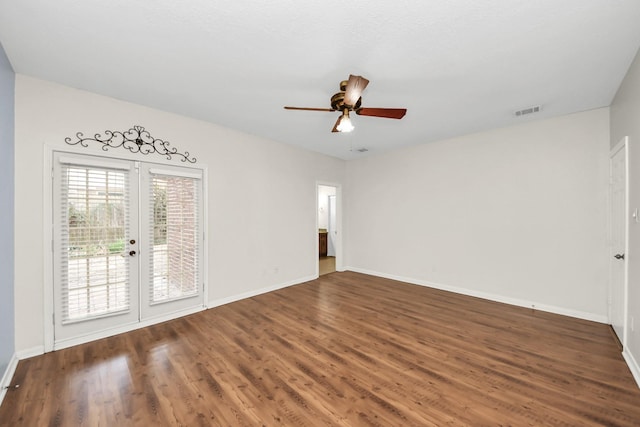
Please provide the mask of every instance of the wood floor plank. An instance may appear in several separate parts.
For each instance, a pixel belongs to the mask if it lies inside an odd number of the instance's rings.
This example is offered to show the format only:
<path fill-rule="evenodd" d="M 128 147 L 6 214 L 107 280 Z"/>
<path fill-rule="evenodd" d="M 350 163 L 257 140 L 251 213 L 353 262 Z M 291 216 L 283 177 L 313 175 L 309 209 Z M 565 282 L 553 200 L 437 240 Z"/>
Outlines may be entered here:
<path fill-rule="evenodd" d="M 481 425 L 544 426 L 640 426 L 640 392 L 607 325 L 542 312 L 355 273 L 330 273 L 310 282 L 247 299 L 151 327 L 20 361 L 12 383 L 21 387 L 9 389 L 0 410 L 0 426 L 275 426 L 470 426 Z"/>

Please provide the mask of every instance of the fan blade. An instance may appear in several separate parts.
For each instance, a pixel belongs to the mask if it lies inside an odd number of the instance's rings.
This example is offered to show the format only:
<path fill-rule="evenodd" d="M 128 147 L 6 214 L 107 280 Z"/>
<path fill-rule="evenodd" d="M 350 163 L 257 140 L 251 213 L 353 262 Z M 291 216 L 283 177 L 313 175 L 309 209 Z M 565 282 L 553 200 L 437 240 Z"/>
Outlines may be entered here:
<path fill-rule="evenodd" d="M 339 124 L 342 117 L 343 116 L 339 116 L 331 132 L 339 132 L 337 128 Z"/>
<path fill-rule="evenodd" d="M 332 112 L 337 110 L 326 108 L 318 108 L 302 107 L 298 107 L 284 106 L 284 109 L 291 110 L 298 110 L 311 111 L 315 111 Z"/>
<path fill-rule="evenodd" d="M 403 118 L 406 113 L 407 109 L 385 108 L 361 108 L 356 110 L 356 114 L 366 116 L 380 117 L 387 118 L 399 119 Z"/>
<path fill-rule="evenodd" d="M 355 106 L 363 91 L 366 87 L 370 81 L 360 76 L 350 75 L 345 91 L 344 104 L 352 107 Z"/>

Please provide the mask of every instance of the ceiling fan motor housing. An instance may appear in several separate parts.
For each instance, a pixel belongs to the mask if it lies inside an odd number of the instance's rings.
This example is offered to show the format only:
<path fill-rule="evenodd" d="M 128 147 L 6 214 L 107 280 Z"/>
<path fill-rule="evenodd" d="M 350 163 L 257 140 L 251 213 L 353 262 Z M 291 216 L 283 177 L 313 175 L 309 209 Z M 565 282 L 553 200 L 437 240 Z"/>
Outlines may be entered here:
<path fill-rule="evenodd" d="M 344 103 L 345 94 L 344 90 L 342 91 L 335 94 L 331 97 L 331 105 L 332 109 L 339 111 L 344 111 L 342 110 L 347 109 L 351 111 L 355 110 L 361 107 L 362 97 L 358 98 L 358 100 L 354 106 L 349 106 Z M 346 83 L 344 80 L 341 84 L 341 89 L 344 87 L 342 83 Z"/>

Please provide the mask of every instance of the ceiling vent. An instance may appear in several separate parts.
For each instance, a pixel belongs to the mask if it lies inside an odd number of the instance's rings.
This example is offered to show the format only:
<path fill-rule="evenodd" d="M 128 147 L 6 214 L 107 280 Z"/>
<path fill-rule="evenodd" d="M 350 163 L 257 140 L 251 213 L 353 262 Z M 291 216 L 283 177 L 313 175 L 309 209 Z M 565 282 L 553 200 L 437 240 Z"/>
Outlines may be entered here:
<path fill-rule="evenodd" d="M 541 106 L 533 106 L 515 112 L 515 116 L 518 117 L 525 115 L 526 115 L 539 112 L 541 108 Z"/>

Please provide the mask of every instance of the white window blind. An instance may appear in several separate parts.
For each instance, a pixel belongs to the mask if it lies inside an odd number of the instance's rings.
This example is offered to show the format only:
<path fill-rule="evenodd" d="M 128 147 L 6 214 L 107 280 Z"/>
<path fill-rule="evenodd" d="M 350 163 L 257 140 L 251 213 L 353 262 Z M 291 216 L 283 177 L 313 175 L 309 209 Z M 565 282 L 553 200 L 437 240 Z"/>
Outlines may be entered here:
<path fill-rule="evenodd" d="M 125 171 L 100 167 L 62 164 L 60 170 L 61 225 L 59 245 L 61 256 L 60 272 L 62 319 L 63 324 L 129 311 L 130 303 L 128 279 L 129 257 L 124 255 L 125 243 L 129 230 L 128 218 L 129 200 L 128 180 Z"/>
<path fill-rule="evenodd" d="M 152 239 L 149 268 L 150 268 L 149 300 L 151 305 L 199 295 L 200 291 L 200 269 L 198 264 L 200 247 L 199 240 L 200 232 L 199 201 L 201 179 L 190 176 L 178 176 L 174 174 L 156 173 L 151 170 L 150 189 L 151 200 L 149 214 L 150 235 Z"/>

